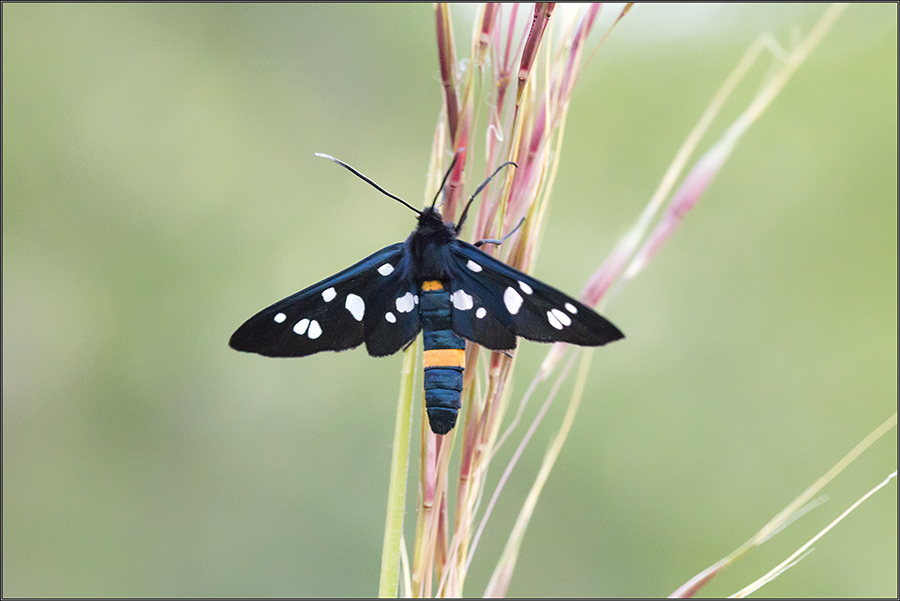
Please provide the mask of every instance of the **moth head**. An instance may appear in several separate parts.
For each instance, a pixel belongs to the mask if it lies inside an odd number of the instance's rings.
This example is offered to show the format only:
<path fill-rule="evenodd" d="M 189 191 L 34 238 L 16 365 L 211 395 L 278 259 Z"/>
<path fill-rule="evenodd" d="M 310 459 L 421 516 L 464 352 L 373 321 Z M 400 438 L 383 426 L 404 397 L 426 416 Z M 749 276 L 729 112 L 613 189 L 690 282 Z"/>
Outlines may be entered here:
<path fill-rule="evenodd" d="M 453 223 L 445 223 L 440 212 L 433 207 L 427 207 L 422 210 L 418 217 L 418 226 L 416 230 L 418 234 L 431 237 L 436 236 L 441 240 L 448 241 L 456 237 L 455 227 Z"/>

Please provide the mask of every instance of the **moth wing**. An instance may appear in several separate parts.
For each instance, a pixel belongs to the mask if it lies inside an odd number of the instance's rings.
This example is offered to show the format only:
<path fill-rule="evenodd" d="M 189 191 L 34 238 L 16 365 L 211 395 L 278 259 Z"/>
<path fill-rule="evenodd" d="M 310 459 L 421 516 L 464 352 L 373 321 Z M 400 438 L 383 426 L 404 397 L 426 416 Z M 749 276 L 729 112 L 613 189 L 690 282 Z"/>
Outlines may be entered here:
<path fill-rule="evenodd" d="M 231 337 L 228 345 L 239 351 L 252 352 L 271 357 L 291 357 L 304 356 L 326 350 L 338 351 L 356 347 L 364 341 L 372 312 L 384 298 L 391 298 L 395 292 L 407 288 L 411 273 L 405 243 L 397 243 L 380 250 L 352 266 L 264 309 L 246 321 Z M 408 334 L 413 325 L 418 325 L 418 311 L 404 315 L 403 332 Z M 391 344 L 379 348 L 383 350 L 396 344 L 392 337 Z"/>
<path fill-rule="evenodd" d="M 395 272 L 384 279 L 384 284 L 374 287 L 366 299 L 367 309 L 364 321 L 364 334 L 367 350 L 371 356 L 383 356 L 392 354 L 404 347 L 416 336 L 421 328 L 419 306 L 418 287 L 412 277 L 413 270 L 412 259 L 408 252 L 404 252 Z"/>
<path fill-rule="evenodd" d="M 509 349 L 515 347 L 515 336 L 541 342 L 565 342 L 582 346 L 599 346 L 625 337 L 617 327 L 590 308 L 553 287 L 513 268 L 494 258 L 468 243 L 457 240 L 451 244 L 452 299 L 453 303 L 452 320 L 454 330 L 462 336 L 493 350 Z"/>

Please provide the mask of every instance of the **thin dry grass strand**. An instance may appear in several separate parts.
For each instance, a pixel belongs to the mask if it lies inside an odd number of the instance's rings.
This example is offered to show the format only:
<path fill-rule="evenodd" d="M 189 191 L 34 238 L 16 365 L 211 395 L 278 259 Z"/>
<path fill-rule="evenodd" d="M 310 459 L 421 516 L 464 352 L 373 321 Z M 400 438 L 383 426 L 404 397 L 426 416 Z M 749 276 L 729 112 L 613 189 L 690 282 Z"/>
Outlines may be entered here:
<path fill-rule="evenodd" d="M 410 564 L 406 543 L 401 540 L 400 548 L 401 570 L 403 589 L 403 597 L 408 598 L 412 598 L 412 582 Z M 389 597 L 392 595 L 379 595 L 379 597 Z"/>
<path fill-rule="evenodd" d="M 562 384 L 566 379 L 574 364 L 575 355 L 573 355 L 560 373 L 547 398 L 526 432 L 508 463 L 494 491 L 474 536 L 466 566 L 468 568 L 475 550 L 501 492 L 531 439 L 553 402 Z"/>
<path fill-rule="evenodd" d="M 582 399 L 593 355 L 593 348 L 579 349 L 581 358 L 574 388 L 571 394 L 569 404 L 559 429 L 547 450 L 537 475 L 508 539 L 507 544 L 488 585 L 485 596 L 497 596 L 506 594 L 526 530 L 540 495 L 565 442 L 570 431 Z M 569 370 L 577 354 L 573 354 L 572 358 L 563 371 Z M 549 408 L 550 398 L 546 404 Z M 565 375 L 560 380 L 565 380 Z"/>
<path fill-rule="evenodd" d="M 798 562 L 815 548 L 811 546 L 822 537 L 875 493 L 883 488 L 898 475 L 896 469 L 880 483 L 866 493 L 843 512 L 833 521 L 782 562 L 759 579 L 735 593 L 730 597 L 742 598 L 758 590 L 764 585 L 776 578 Z"/>
<path fill-rule="evenodd" d="M 495 455 L 515 429 L 520 421 L 523 414 L 531 397 L 534 393 L 538 385 L 541 381 L 537 374 L 532 379 L 521 400 L 518 405 L 517 410 L 513 418 L 506 427 L 503 434 L 496 443 L 491 451 L 491 459 Z"/>
<path fill-rule="evenodd" d="M 807 506 L 823 489 L 826 485 L 845 469 L 876 441 L 897 425 L 897 413 L 895 413 L 869 434 L 821 477 L 777 514 L 752 537 L 725 557 L 699 573 L 683 584 L 669 596 L 675 598 L 688 598 L 693 596 L 723 568 L 729 565 L 785 528 L 788 523 L 795 520 L 795 514 L 800 511 L 808 511 Z"/>
<path fill-rule="evenodd" d="M 644 267 L 677 227 L 687 212 L 694 206 L 732 152 L 743 135 L 771 104 L 801 64 L 806 60 L 847 6 L 833 4 L 826 11 L 797 49 L 791 53 L 739 117 L 731 125 L 707 153 L 700 159 L 673 196 L 669 208 L 660 223 L 638 251 L 623 275 L 623 282 L 631 279 Z M 762 49 L 771 47 L 770 38 L 757 38 L 747 55 L 753 51 L 754 59 Z M 735 71 L 740 70 L 744 60 Z M 782 52 L 775 56 L 783 56 Z"/>

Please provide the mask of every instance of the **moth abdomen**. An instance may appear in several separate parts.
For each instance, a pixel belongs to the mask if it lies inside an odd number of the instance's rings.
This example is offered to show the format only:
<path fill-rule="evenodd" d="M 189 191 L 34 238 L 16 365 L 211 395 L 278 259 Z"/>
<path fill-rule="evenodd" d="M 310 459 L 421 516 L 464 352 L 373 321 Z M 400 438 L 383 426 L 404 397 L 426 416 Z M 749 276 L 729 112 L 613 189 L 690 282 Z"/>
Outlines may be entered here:
<path fill-rule="evenodd" d="M 422 324 L 424 348 L 424 380 L 425 402 L 431 428 L 435 433 L 444 434 L 450 431 L 456 423 L 460 402 L 465 362 L 465 340 L 451 329 L 450 295 L 440 281 L 433 280 L 423 282 L 420 295 L 420 317 Z"/>

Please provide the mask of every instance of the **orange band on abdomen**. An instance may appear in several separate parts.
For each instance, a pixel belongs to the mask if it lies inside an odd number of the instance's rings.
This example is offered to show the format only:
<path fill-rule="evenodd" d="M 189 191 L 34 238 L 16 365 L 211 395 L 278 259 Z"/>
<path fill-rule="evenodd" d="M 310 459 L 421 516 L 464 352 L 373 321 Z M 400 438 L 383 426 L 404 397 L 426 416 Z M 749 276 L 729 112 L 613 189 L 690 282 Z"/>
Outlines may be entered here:
<path fill-rule="evenodd" d="M 423 291 L 429 291 L 442 290 L 443 288 L 442 282 L 435 280 L 430 281 L 424 281 L 421 287 Z"/>
<path fill-rule="evenodd" d="M 424 351 L 423 368 L 436 367 L 465 367 L 465 351 L 462 349 L 433 349 Z"/>

